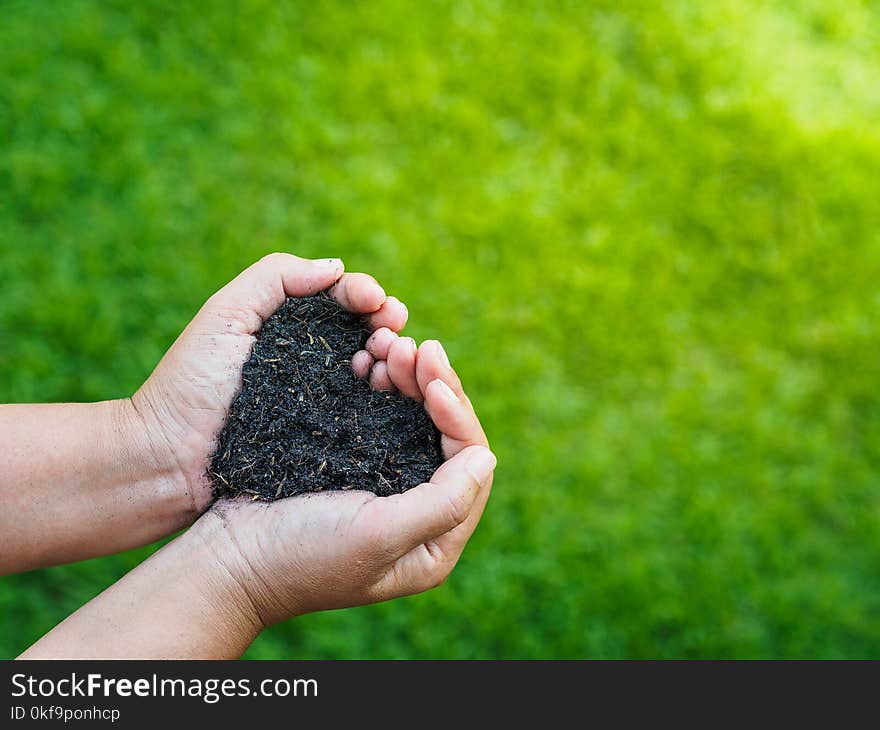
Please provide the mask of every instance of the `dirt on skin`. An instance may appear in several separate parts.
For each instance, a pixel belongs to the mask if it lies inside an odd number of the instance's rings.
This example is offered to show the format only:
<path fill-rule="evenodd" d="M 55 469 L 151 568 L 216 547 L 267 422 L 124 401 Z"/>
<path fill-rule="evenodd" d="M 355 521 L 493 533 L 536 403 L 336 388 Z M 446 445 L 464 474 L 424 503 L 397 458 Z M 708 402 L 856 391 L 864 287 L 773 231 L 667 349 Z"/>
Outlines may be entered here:
<path fill-rule="evenodd" d="M 420 403 L 397 393 L 373 391 L 366 382 L 357 378 L 351 368 L 351 357 L 362 348 L 371 333 L 363 317 L 350 314 L 324 292 L 306 298 L 290 298 L 264 323 L 248 361 L 244 364 L 242 389 L 234 401 L 208 469 L 216 498 L 229 497 L 244 493 L 268 501 L 311 491 L 364 489 L 382 496 L 403 492 L 429 479 L 442 462 L 440 434 Z"/>

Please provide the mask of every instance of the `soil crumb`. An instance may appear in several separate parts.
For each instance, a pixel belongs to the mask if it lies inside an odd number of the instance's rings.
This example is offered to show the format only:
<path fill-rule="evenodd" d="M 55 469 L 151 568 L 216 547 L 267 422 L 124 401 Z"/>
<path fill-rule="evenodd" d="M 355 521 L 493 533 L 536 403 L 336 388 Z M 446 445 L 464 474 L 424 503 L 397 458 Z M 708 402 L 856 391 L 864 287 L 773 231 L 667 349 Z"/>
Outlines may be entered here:
<path fill-rule="evenodd" d="M 420 403 L 396 393 L 373 391 L 366 382 L 357 378 L 351 368 L 351 357 L 364 346 L 371 333 L 364 318 L 350 314 L 324 292 L 306 298 L 290 298 L 264 322 L 248 361 L 244 364 L 242 389 L 234 401 L 208 470 L 217 499 L 245 493 L 266 502 L 311 491 L 363 489 L 382 496 L 400 493 L 428 480 L 441 463 L 440 434 Z"/>

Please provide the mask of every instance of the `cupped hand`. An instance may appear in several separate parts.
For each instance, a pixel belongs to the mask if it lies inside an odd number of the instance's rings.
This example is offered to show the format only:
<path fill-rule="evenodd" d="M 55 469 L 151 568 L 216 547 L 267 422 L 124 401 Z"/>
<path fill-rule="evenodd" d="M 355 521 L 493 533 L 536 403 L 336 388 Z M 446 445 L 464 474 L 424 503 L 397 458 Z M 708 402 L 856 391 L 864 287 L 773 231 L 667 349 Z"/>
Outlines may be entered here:
<path fill-rule="evenodd" d="M 212 497 L 212 488 L 206 476 L 206 469 L 217 435 L 224 425 L 231 404 L 241 385 L 241 369 L 249 356 L 261 324 L 289 297 L 303 297 L 330 288 L 330 295 L 349 311 L 366 315 L 373 330 L 393 334 L 404 327 L 407 317 L 406 307 L 394 297 L 388 297 L 373 277 L 359 273 L 345 274 L 343 264 L 339 259 L 310 260 L 283 253 L 275 253 L 262 258 L 209 298 L 162 359 L 146 382 L 130 400 L 148 438 L 158 468 L 168 476 L 169 488 L 175 490 L 191 521 L 208 507 Z M 353 367 L 362 377 L 385 366 L 383 360 L 363 352 L 353 358 Z"/>
<path fill-rule="evenodd" d="M 380 497 L 364 491 L 340 491 L 296 496 L 267 504 L 240 498 L 218 501 L 194 526 L 236 584 L 240 611 L 251 615 L 258 629 L 301 613 L 366 604 L 424 591 L 443 582 L 457 562 L 481 516 L 489 496 L 496 462 L 477 416 L 439 342 L 427 341 L 416 351 L 405 339 L 379 329 L 368 346 L 369 358 L 360 354 L 359 373 L 379 387 L 396 389 L 424 401 L 426 409 L 441 432 L 445 462 L 428 482 L 399 495 Z"/>

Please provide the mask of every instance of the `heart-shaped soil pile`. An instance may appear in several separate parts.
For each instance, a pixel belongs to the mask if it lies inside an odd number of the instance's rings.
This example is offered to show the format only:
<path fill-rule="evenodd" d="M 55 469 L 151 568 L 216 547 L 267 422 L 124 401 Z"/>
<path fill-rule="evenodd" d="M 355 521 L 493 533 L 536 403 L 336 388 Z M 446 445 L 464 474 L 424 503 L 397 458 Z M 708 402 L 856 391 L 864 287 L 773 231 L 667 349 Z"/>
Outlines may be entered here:
<path fill-rule="evenodd" d="M 363 348 L 370 333 L 364 318 L 348 313 L 325 293 L 305 298 L 289 298 L 263 325 L 242 374 L 243 386 L 233 403 L 208 470 L 217 498 L 245 493 L 269 501 L 306 492 L 355 489 L 368 490 L 382 496 L 402 492 L 428 480 L 442 462 L 439 433 L 420 403 L 396 393 L 373 391 L 367 383 L 357 378 L 350 367 L 353 354 Z"/>

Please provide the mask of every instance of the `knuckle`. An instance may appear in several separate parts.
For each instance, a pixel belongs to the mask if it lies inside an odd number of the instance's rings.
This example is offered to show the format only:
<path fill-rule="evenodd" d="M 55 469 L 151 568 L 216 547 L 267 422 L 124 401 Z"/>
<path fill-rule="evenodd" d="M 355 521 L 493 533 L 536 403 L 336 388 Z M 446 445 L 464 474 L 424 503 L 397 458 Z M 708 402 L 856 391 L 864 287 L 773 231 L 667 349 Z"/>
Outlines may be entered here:
<path fill-rule="evenodd" d="M 439 587 L 447 581 L 455 565 L 455 560 L 451 561 L 444 561 L 438 564 L 431 573 L 429 579 L 429 584 L 428 588 L 431 589 Z"/>
<path fill-rule="evenodd" d="M 269 264 L 274 265 L 279 264 L 287 260 L 292 255 L 276 251 L 265 255 L 259 260 L 259 263 Z"/>
<path fill-rule="evenodd" d="M 448 520 L 449 524 L 454 527 L 464 522 L 468 515 L 470 510 L 471 502 L 464 493 L 459 493 L 449 498 L 448 498 L 446 507 Z"/>
<path fill-rule="evenodd" d="M 400 360 L 405 353 L 405 341 L 401 338 L 396 338 L 391 343 L 388 354 L 388 359 L 389 361 L 393 360 L 396 365 L 398 360 Z"/>

